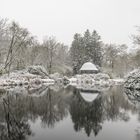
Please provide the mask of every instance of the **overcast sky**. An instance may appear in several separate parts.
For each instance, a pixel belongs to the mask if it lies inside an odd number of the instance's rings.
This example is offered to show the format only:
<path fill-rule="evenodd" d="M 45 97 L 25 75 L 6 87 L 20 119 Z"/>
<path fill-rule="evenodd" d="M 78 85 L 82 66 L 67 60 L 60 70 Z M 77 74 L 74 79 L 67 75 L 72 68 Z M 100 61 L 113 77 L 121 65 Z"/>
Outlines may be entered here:
<path fill-rule="evenodd" d="M 2 18 L 6 18 L 17 21 L 20 25 L 29 29 L 32 34 L 37 36 L 39 40 L 42 40 L 44 36 L 51 36 L 51 35 L 55 36 L 57 40 L 65 43 L 66 44 L 70 45 L 72 40 L 75 33 L 83 33 L 88 27 L 91 31 L 95 29 L 101 35 L 102 39 L 105 43 L 115 43 L 119 44 L 125 43 L 130 45 L 131 42 L 130 35 L 136 32 L 135 26 L 140 24 L 140 0 L 0 0 L 0 15 Z"/>

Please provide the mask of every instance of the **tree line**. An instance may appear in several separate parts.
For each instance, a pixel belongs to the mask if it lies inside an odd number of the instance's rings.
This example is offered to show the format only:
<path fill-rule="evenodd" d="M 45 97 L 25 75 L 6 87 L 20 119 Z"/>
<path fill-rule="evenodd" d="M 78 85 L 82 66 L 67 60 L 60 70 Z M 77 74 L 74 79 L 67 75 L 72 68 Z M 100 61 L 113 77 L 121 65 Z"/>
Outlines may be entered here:
<path fill-rule="evenodd" d="M 21 27 L 18 23 L 14 22 L 10 22 L 5 19 L 0 19 L 0 73 L 9 73 L 14 70 L 21 70 L 26 68 L 31 65 L 43 65 L 47 69 L 50 74 L 57 72 L 64 75 L 70 75 L 77 74 L 80 68 L 84 63 L 89 61 L 95 64 L 100 70 L 105 72 L 109 74 L 110 76 L 115 77 L 123 77 L 130 71 L 140 66 L 140 48 L 134 53 L 128 53 L 128 46 L 125 44 L 116 45 L 118 44 L 107 44 L 103 43 L 101 37 L 96 30 L 90 31 L 88 29 L 82 34 L 77 33 L 74 35 L 72 43 L 70 47 L 62 43 L 57 41 L 55 37 L 45 37 L 42 44 L 39 42 L 36 37 L 31 34 L 28 29 Z M 140 42 L 139 27 L 138 29 L 138 34 L 132 36 L 132 40 L 135 46 L 139 46 Z"/>
<path fill-rule="evenodd" d="M 25 28 L 21 27 L 18 23 L 14 22 L 10 23 L 5 19 L 1 19 L 0 22 L 0 69 L 1 73 L 9 73 L 14 70 L 20 70 L 25 68 L 31 65 L 43 65 L 46 69 L 47 67 L 49 74 L 56 72 L 65 73 L 70 70 L 69 66 L 67 66 L 66 62 L 68 61 L 67 59 L 68 47 L 62 43 L 56 41 L 55 37 L 45 37 L 43 41 L 43 43 L 39 43 L 35 36 L 34 36 Z"/>

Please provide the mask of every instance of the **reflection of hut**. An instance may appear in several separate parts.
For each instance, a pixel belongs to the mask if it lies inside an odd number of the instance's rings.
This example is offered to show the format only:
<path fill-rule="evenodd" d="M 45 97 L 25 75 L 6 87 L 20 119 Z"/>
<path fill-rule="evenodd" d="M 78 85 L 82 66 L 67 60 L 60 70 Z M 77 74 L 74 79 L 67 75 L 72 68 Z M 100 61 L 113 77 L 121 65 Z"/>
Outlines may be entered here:
<path fill-rule="evenodd" d="M 80 70 L 80 73 L 83 74 L 90 74 L 97 73 L 99 71 L 96 66 L 92 63 L 91 62 L 87 62 L 83 64 Z"/>
<path fill-rule="evenodd" d="M 82 88 L 78 91 L 80 91 L 80 94 L 83 99 L 87 102 L 93 102 L 97 97 L 98 96 L 99 96 L 101 92 L 97 90 L 92 89 L 88 89 Z"/>
<path fill-rule="evenodd" d="M 90 93 L 94 94 L 94 90 L 93 92 L 88 92 L 82 91 L 75 89 L 74 92 L 73 97 L 70 104 L 70 112 L 71 116 L 74 126 L 75 131 L 77 131 L 77 132 L 82 130 L 86 133 L 88 137 L 89 137 L 93 132 L 95 136 L 96 136 L 102 128 L 103 115 L 103 111 L 102 100 L 101 96 L 96 96 L 93 102 L 90 102 L 84 101 L 83 96 L 82 98 L 81 93 L 86 94 Z"/>
<path fill-rule="evenodd" d="M 97 93 L 90 93 L 84 92 L 80 92 L 80 94 L 85 101 L 88 102 L 92 102 L 96 99 L 99 94 Z"/>

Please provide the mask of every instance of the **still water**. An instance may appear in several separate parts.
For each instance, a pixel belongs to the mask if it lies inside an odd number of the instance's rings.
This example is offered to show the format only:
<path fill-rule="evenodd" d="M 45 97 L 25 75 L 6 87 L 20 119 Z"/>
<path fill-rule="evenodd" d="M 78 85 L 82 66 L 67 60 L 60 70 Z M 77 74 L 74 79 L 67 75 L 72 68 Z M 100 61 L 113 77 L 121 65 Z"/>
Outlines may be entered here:
<path fill-rule="evenodd" d="M 64 88 L 64 87 L 55 86 L 45 87 L 46 86 L 34 89 L 27 87 L 28 88 L 21 87 L 17 87 L 13 89 L 5 90 L 0 90 L 0 140 L 94 140 L 140 140 L 140 109 L 139 102 L 135 97 L 130 96 L 129 92 L 124 90 L 121 86 L 117 86 L 102 90 L 101 91 L 81 90 L 71 87 Z"/>

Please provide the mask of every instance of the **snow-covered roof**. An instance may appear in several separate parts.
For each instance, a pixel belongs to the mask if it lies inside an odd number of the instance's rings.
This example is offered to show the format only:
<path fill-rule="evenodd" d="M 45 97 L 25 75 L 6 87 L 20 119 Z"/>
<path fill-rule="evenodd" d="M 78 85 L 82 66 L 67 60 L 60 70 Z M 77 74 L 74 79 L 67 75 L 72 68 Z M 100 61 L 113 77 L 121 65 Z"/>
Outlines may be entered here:
<path fill-rule="evenodd" d="M 97 67 L 92 63 L 91 62 L 87 62 L 83 64 L 80 70 L 80 71 L 83 70 L 89 70 L 98 71 Z"/>
<path fill-rule="evenodd" d="M 97 93 L 88 93 L 80 92 L 81 95 L 83 99 L 87 102 L 93 102 L 99 94 Z"/>

